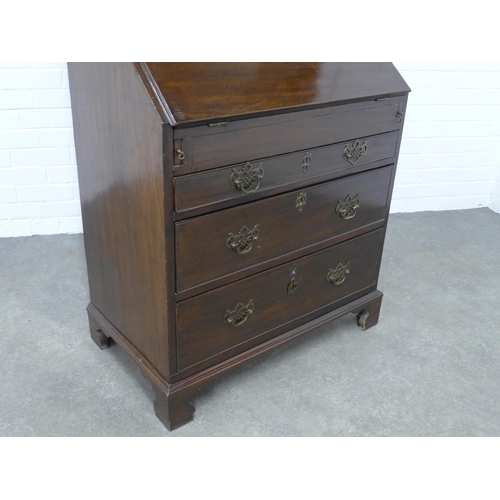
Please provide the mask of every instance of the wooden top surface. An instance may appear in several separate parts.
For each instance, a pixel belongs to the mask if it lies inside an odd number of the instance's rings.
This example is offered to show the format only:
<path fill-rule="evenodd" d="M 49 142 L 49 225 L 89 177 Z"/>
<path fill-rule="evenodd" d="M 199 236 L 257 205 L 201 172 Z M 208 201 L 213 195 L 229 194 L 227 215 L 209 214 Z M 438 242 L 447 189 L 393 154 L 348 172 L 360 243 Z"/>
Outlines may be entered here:
<path fill-rule="evenodd" d="M 213 122 L 228 119 L 247 118 L 266 114 L 315 108 L 373 98 L 400 95 L 411 91 L 392 63 L 365 62 L 293 63 L 172 63 L 156 62 L 146 64 L 158 90 L 173 116 L 173 125 L 189 124 L 193 122 Z"/>

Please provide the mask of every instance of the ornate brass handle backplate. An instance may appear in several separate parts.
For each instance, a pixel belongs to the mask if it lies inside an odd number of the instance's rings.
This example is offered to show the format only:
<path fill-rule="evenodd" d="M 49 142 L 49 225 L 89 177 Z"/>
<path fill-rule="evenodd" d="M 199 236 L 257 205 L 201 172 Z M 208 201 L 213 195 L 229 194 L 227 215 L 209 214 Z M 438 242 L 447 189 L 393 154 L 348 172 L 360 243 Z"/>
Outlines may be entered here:
<path fill-rule="evenodd" d="M 257 223 L 251 230 L 245 226 L 242 226 L 237 234 L 229 233 L 229 237 L 227 240 L 227 247 L 230 248 L 240 254 L 244 254 L 249 252 L 252 248 L 253 244 L 258 238 L 259 232 L 259 227 Z"/>
<path fill-rule="evenodd" d="M 348 161 L 351 165 L 355 165 L 359 160 L 363 156 L 367 153 L 368 149 L 366 139 L 363 143 L 358 139 L 353 142 L 353 143 L 345 145 L 345 148 L 343 152 L 342 157 Z"/>
<path fill-rule="evenodd" d="M 356 214 L 356 210 L 360 207 L 360 198 L 359 194 L 352 198 L 348 194 L 344 200 L 339 200 L 335 211 L 338 215 L 344 219 L 349 219 L 353 218 Z"/>
<path fill-rule="evenodd" d="M 246 306 L 241 302 L 237 304 L 234 310 L 225 310 L 224 321 L 234 326 L 239 326 L 243 324 L 247 320 L 248 316 L 254 312 L 254 304 L 252 298 Z"/>
<path fill-rule="evenodd" d="M 257 166 L 250 164 L 252 163 L 248 162 L 240 168 L 234 167 L 228 182 L 239 190 L 246 194 L 254 193 L 259 189 L 261 181 L 264 175 L 264 170 L 261 162 Z"/>
<path fill-rule="evenodd" d="M 334 269 L 330 268 L 327 274 L 327 281 L 335 285 L 339 285 L 343 283 L 350 271 L 349 265 L 350 261 L 343 265 L 340 261 Z"/>

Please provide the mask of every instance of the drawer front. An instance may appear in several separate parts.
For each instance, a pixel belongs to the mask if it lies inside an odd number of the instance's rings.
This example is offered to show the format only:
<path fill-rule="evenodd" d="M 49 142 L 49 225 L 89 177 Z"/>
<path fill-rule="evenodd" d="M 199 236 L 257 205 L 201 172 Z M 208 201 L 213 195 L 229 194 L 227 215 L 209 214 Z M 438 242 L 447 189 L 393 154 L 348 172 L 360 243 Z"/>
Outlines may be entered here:
<path fill-rule="evenodd" d="M 177 304 L 177 337 L 178 369 L 182 370 L 315 311 L 329 306 L 332 311 L 342 300 L 375 284 L 377 280 L 383 234 L 383 228 L 372 232 L 231 284 L 186 300 Z"/>
<path fill-rule="evenodd" d="M 336 143 L 360 137 L 375 135 L 400 129 L 401 119 L 398 113 L 401 101 L 393 101 L 384 105 L 373 103 L 368 107 L 360 109 L 347 106 L 337 109 L 317 110 L 318 115 L 300 119 L 292 115 L 281 115 L 281 122 L 267 124 L 254 121 L 252 126 L 213 133 L 208 132 L 209 127 L 195 128 L 191 131 L 193 137 L 185 136 L 191 132 L 184 130 L 176 132 L 174 148 L 174 175 L 180 175 L 233 164 L 287 153 Z M 183 139 L 177 138 L 182 133 Z"/>
<path fill-rule="evenodd" d="M 390 166 L 326 183 L 185 221 L 176 223 L 177 291 L 183 291 L 213 280 L 324 241 L 384 219 L 387 215 L 388 197 L 392 166 Z"/>
<path fill-rule="evenodd" d="M 269 190 L 281 186 L 290 186 L 293 190 L 293 184 L 310 179 L 313 183 L 316 177 L 338 171 L 344 171 L 350 168 L 395 156 L 398 132 L 391 132 L 384 134 L 362 138 L 329 146 L 266 159 L 260 159 L 248 163 L 175 178 L 175 204 L 177 213 L 194 208 L 212 205 L 226 200 L 237 199 L 245 201 L 250 197 L 254 199 Z"/>

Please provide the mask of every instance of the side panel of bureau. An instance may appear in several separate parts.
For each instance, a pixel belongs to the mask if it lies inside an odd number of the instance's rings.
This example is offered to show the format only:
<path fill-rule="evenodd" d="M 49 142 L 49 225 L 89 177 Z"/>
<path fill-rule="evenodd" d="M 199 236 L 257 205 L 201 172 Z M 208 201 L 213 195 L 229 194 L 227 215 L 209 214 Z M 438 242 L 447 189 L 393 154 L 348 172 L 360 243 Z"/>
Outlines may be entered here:
<path fill-rule="evenodd" d="M 91 302 L 110 323 L 167 379 L 169 374 L 169 346 L 167 340 L 167 310 L 165 218 L 164 212 L 165 194 L 171 201 L 172 193 L 164 190 L 162 122 L 145 89 L 132 63 L 71 63 L 68 64 L 78 170 Z"/>

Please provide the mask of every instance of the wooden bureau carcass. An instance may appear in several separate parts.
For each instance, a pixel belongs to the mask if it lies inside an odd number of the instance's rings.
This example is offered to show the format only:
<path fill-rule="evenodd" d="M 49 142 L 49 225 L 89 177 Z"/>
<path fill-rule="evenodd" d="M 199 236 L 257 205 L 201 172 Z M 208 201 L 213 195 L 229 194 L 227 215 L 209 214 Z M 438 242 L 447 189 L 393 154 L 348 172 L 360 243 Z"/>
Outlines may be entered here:
<path fill-rule="evenodd" d="M 103 349 L 113 340 L 136 362 L 155 389 L 155 413 L 168 429 L 175 429 L 193 418 L 192 400 L 197 391 L 223 372 L 345 314 L 354 313 L 362 331 L 377 324 L 382 296 L 377 283 L 409 88 L 391 63 L 68 63 L 68 67 L 90 294 L 88 312 L 92 339 Z"/>

